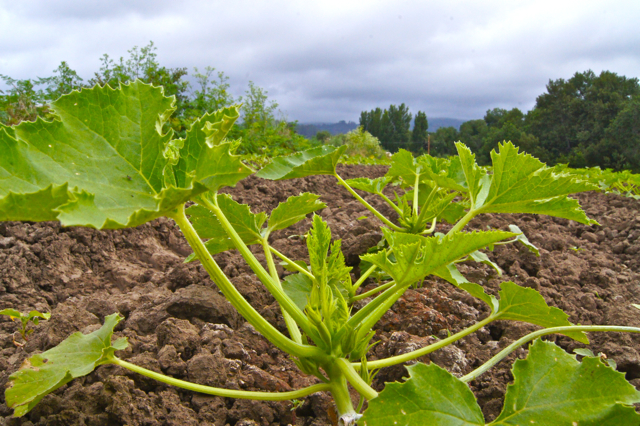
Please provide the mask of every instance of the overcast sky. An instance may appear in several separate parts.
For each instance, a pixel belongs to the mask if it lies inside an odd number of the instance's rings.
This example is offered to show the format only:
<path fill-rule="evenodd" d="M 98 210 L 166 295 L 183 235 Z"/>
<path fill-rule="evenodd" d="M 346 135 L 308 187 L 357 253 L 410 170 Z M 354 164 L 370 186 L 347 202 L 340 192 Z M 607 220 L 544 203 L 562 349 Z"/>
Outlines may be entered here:
<path fill-rule="evenodd" d="M 129 48 L 155 43 L 160 64 L 167 67 L 203 68 L 209 65 L 226 74 L 236 96 L 244 93 L 249 80 L 266 89 L 288 119 L 309 122 L 357 121 L 361 111 L 405 102 L 413 112 L 425 111 L 428 117 L 482 118 L 487 109 L 497 107 L 530 110 L 550 79 L 569 78 L 576 72 L 608 70 L 631 78 L 640 76 L 640 1 L 417 1 L 355 1 L 347 0 L 299 1 L 109 0 L 0 0 L 0 73 L 19 79 L 50 76 L 63 59 L 87 81 L 99 69 L 101 56 L 106 52 L 111 58 L 127 57 Z"/>

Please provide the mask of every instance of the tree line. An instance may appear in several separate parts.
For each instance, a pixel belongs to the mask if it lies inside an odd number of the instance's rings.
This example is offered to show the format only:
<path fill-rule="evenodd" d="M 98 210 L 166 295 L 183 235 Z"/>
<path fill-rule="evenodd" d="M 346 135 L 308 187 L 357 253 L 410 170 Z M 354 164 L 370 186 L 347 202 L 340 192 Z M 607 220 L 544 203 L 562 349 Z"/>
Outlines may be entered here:
<path fill-rule="evenodd" d="M 480 164 L 491 164 L 490 153 L 501 141 L 510 141 L 528 153 L 551 165 L 562 163 L 577 168 L 597 166 L 617 170 L 629 170 L 640 174 L 640 86 L 637 78 L 628 78 L 609 71 L 604 71 L 597 75 L 592 70 L 576 73 L 569 79 L 550 80 L 546 87 L 546 92 L 537 97 L 535 107 L 525 114 L 516 107 L 510 110 L 495 108 L 487 111 L 483 119 L 466 121 L 458 129 L 451 127 L 442 127 L 429 134 L 429 144 L 425 145 L 428 123 L 420 111 L 416 114 L 413 131 L 409 130 L 411 115 L 404 103 L 397 107 L 392 105 L 386 110 L 377 109 L 361 112 L 360 125 L 376 137 L 387 150 L 394 151 L 402 147 L 417 154 L 429 151 L 431 155 L 445 157 L 456 153 L 454 142 L 463 141 L 476 155 Z"/>
<path fill-rule="evenodd" d="M 289 123 L 282 117 L 278 117 L 278 104 L 268 98 L 268 92 L 250 81 L 243 96 L 234 97 L 230 90 L 229 78 L 222 72 L 208 66 L 202 71 L 194 68 L 193 83 L 187 80 L 188 68 L 168 68 L 158 64 L 155 45 L 151 42 L 142 48 L 134 47 L 128 51 L 130 57 L 114 60 L 106 54 L 102 56 L 100 69 L 86 82 L 64 60 L 50 77 L 19 80 L 0 74 L 8 89 L 0 92 L 0 123 L 9 126 L 25 120 L 32 121 L 39 117 L 46 119 L 54 118 L 49 106 L 53 100 L 72 91 L 97 85 L 114 87 L 138 79 L 150 84 L 163 87 L 167 96 L 176 96 L 175 112 L 165 126 L 183 137 L 194 121 L 206 113 L 241 103 L 241 124 L 233 127 L 228 137 L 240 140 L 239 152 L 245 154 L 281 155 L 313 147 L 313 142 L 295 133 L 296 123 Z"/>

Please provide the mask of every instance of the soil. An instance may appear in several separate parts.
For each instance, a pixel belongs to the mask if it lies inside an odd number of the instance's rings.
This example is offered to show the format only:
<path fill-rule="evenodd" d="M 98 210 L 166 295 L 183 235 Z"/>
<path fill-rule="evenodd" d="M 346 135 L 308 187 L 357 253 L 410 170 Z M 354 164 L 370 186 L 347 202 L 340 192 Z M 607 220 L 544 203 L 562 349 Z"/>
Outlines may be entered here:
<path fill-rule="evenodd" d="M 203 384 L 234 389 L 281 391 L 297 389 L 316 382 L 300 373 L 287 355 L 272 346 L 235 312 L 197 262 L 182 263 L 191 251 L 173 221 L 160 219 L 134 229 L 104 231 L 82 228 L 63 228 L 57 223 L 0 223 L 0 309 L 11 307 L 23 311 L 36 310 L 53 313 L 51 320 L 40 323 L 23 348 L 15 347 L 17 324 L 6 317 L 0 318 L 0 387 L 4 390 L 9 375 L 31 354 L 51 348 L 75 331 L 90 332 L 100 327 L 105 316 L 118 311 L 126 318 L 116 329 L 115 337 L 127 336 L 130 346 L 118 356 L 150 369 Z M 462 264 L 462 273 L 496 295 L 501 282 L 509 280 L 540 291 L 548 304 L 565 310 L 573 323 L 640 326 L 640 312 L 630 304 L 640 302 L 640 201 L 601 193 L 587 193 L 577 196 L 587 213 L 601 225 L 587 226 L 566 220 L 535 215 L 489 215 L 473 220 L 470 229 L 506 228 L 516 223 L 541 251 L 538 258 L 521 245 L 500 246 L 488 255 L 505 271 L 501 277 L 486 265 Z M 182 425 L 332 425 L 334 418 L 330 396 L 319 393 L 308 397 L 294 410 L 291 402 L 264 402 L 211 397 L 173 388 L 114 366 L 102 366 L 88 376 L 72 381 L 44 399 L 24 418 L 14 419 L 0 395 L 0 425 Z M 410 289 L 379 322 L 375 339 L 379 341 L 368 357 L 372 360 L 413 350 L 471 325 L 489 314 L 488 306 L 438 279 L 429 279 L 419 289 Z M 330 177 L 320 176 L 274 183 L 251 176 L 227 191 L 239 202 L 251 204 L 253 211 L 269 211 L 288 197 L 306 191 L 320 194 L 327 207 L 320 213 L 329 223 L 335 238 L 341 238 L 348 263 L 357 267 L 358 257 L 380 240 L 379 222 Z M 507 345 L 537 327 L 514 322 L 495 322 L 456 344 L 422 358 L 421 362 L 435 362 L 457 375 L 468 373 Z M 235 251 L 216 255 L 216 260 L 249 302 L 282 331 L 286 330 L 278 306 Z M 608 355 L 633 384 L 640 387 L 640 336 L 617 333 L 591 334 L 591 351 Z M 526 356 L 525 347 L 471 384 L 489 422 L 499 413 L 514 358 Z M 306 244 L 300 236 L 310 227 L 308 219 L 273 236 L 272 245 L 295 260 L 306 258 Z M 342 177 L 378 177 L 387 171 L 383 166 L 340 166 Z M 379 391 L 385 382 L 400 380 L 407 374 L 403 365 L 381 370 L 373 384 Z M 551 339 L 568 351 L 584 346 L 564 336 Z M 394 213 L 375 196 L 365 196 L 368 201 L 392 218 Z M 368 283 L 364 290 L 374 289 L 375 283 Z"/>

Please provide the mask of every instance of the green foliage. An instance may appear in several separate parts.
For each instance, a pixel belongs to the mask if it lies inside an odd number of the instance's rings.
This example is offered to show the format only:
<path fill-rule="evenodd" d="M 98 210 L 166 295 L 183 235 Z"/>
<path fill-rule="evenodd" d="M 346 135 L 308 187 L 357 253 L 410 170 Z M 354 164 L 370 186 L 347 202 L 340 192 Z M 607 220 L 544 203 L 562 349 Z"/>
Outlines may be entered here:
<path fill-rule="evenodd" d="M 17 320 L 21 323 L 21 327 L 19 331 L 22 338 L 26 341 L 28 340 L 28 336 L 35 330 L 27 328 L 29 322 L 32 322 L 36 327 L 39 323 L 40 319 L 46 320 L 50 319 L 51 315 L 50 313 L 42 313 L 36 310 L 31 310 L 28 314 L 24 314 L 14 309 L 9 308 L 7 309 L 0 310 L 0 315 L 4 315 L 9 316 L 13 321 Z"/>
<path fill-rule="evenodd" d="M 76 332 L 57 346 L 43 353 L 32 356 L 24 363 L 18 371 L 9 377 L 10 384 L 5 393 L 6 402 L 7 406 L 14 409 L 14 417 L 22 416 L 31 410 L 42 398 L 75 378 L 86 375 L 99 365 L 109 362 L 115 350 L 124 350 L 128 345 L 126 338 L 119 339 L 112 343 L 111 338 L 114 328 L 123 318 L 118 314 L 113 314 L 106 317 L 104 325 L 98 330 L 86 335 Z"/>
<path fill-rule="evenodd" d="M 27 122 L 11 127 L 0 125 L 0 220 L 57 220 L 66 225 L 92 226 L 99 229 L 133 227 L 163 215 L 176 221 L 195 253 L 186 260 L 198 259 L 223 294 L 251 325 L 276 347 L 290 354 L 302 372 L 316 376 L 322 383 L 291 392 L 265 393 L 216 388 L 174 379 L 116 358 L 115 351 L 127 348 L 126 338 L 110 342 L 120 315 L 108 315 L 102 328 L 85 336 L 77 332 L 55 348 L 33 356 L 10 379 L 5 401 L 17 417 L 26 414 L 47 394 L 102 364 L 115 364 L 168 384 L 218 396 L 272 400 L 298 399 L 318 391 L 332 392 L 342 423 L 353 424 L 359 416 L 352 404 L 348 384 L 371 404 L 362 422 L 369 424 L 483 424 L 482 415 L 467 385 L 438 367 L 418 365 L 410 369 L 411 377 L 405 384 L 391 384 L 380 394 L 370 387 L 374 370 L 412 360 L 456 341 L 495 320 L 524 321 L 562 333 L 586 344 L 585 330 L 640 332 L 640 328 L 615 326 L 571 326 L 562 310 L 548 306 L 541 294 L 510 282 L 502 283 L 498 299 L 464 277 L 455 265 L 471 259 L 499 269 L 483 251 L 498 244 L 519 242 L 536 251 L 515 225 L 508 231 L 462 232 L 471 218 L 484 213 L 542 213 L 594 224 L 567 194 L 598 188 L 568 170 L 552 169 L 508 142 L 491 152 L 492 169 L 479 166 L 469 148 L 458 142 L 458 156 L 444 159 L 426 155 L 415 158 L 405 149 L 394 154 L 387 175 L 381 178 L 342 180 L 335 168 L 348 147 L 323 145 L 285 157 L 277 157 L 256 176 L 277 181 L 315 175 L 332 175 L 383 223 L 384 242 L 362 258 L 371 265 L 354 284 L 338 240 L 332 241 L 331 229 L 315 214 L 307 238 L 308 262 L 290 259 L 269 245 L 270 233 L 293 225 L 324 206 L 317 195 L 305 193 L 288 198 L 268 214 L 255 212 L 218 191 L 235 184 L 254 172 L 234 153 L 243 142 L 228 139 L 240 114 L 238 106 L 228 106 L 193 119 L 188 129 L 178 139 L 166 124 L 175 109 L 176 99 L 164 96 L 163 89 L 135 81 L 113 88 L 107 84 L 64 95 L 49 105 L 56 120 Z M 528 359 L 514 364 L 514 384 L 508 388 L 505 406 L 495 425 L 575 421 L 590 424 L 637 424 L 638 417 L 630 405 L 639 401 L 638 394 L 624 378 L 596 359 L 586 357 L 581 364 L 552 344 L 537 342 L 532 345 Z M 367 362 L 376 323 L 410 287 L 430 276 L 439 277 L 490 305 L 491 312 L 483 321 L 432 345 L 397 356 Z M 280 306 L 288 335 L 268 322 L 241 294 L 211 255 L 230 249 L 236 249 Z M 135 61 L 112 66 L 119 73 L 141 73 L 154 63 L 152 51 L 134 51 Z M 353 188 L 377 194 L 399 214 L 398 224 L 392 222 L 363 199 Z M 467 376 L 476 377 L 526 341 L 521 338 Z M 379 270 L 392 279 L 376 288 L 357 294 L 365 279 Z M 20 319 L 24 327 L 47 316 L 34 311 L 24 316 L 15 309 L 0 312 Z M 446 236 L 435 232 L 437 221 L 443 219 L 454 224 Z M 273 256 L 278 256 L 292 274 L 282 280 Z M 385 193 L 391 183 L 405 190 L 392 201 Z M 225 94 L 202 91 L 204 103 Z M 361 130 L 345 138 L 369 140 L 369 135 Z M 264 262 L 259 261 L 253 251 L 263 249 Z M 259 127 L 264 116 L 250 125 Z M 390 112 L 405 115 L 400 107 Z M 186 202 L 196 203 L 185 211 Z"/>

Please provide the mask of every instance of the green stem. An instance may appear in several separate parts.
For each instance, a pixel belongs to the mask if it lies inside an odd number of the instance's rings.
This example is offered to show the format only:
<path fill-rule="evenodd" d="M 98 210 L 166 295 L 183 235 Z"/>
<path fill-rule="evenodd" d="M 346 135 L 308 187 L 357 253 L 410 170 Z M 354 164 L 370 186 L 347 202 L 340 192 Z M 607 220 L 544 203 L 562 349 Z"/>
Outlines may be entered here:
<path fill-rule="evenodd" d="M 338 367 L 347 379 L 352 386 L 363 396 L 367 399 L 370 400 L 377 397 L 378 393 L 367 384 L 358 373 L 350 362 L 343 358 L 338 358 L 335 362 Z"/>
<path fill-rule="evenodd" d="M 402 215 L 402 210 L 385 195 L 381 192 L 379 192 L 375 194 L 379 195 L 385 202 L 386 202 L 400 215 Z"/>
<path fill-rule="evenodd" d="M 451 228 L 447 235 L 448 236 L 452 235 L 453 233 L 461 231 L 467 224 L 470 221 L 477 215 L 477 211 L 476 211 L 472 209 L 470 210 L 465 215 L 465 216 L 458 221 L 455 226 Z"/>
<path fill-rule="evenodd" d="M 311 280 L 315 281 L 315 276 L 306 269 L 297 264 L 297 263 L 271 246 L 269 246 L 270 251 L 276 255 L 294 269 L 310 278 Z"/>
<path fill-rule="evenodd" d="M 348 387 L 348 383 L 344 375 L 335 362 L 328 366 L 327 367 L 328 371 L 327 371 L 330 378 L 330 391 L 335 402 L 339 417 L 343 422 L 345 424 L 355 425 L 355 421 L 361 416 L 354 409 Z"/>
<path fill-rule="evenodd" d="M 379 306 L 385 302 L 389 298 L 393 297 L 398 289 L 396 286 L 392 286 L 383 293 L 370 302 L 357 312 L 348 320 L 347 324 L 355 328 Z"/>
<path fill-rule="evenodd" d="M 262 244 L 270 274 L 274 282 L 282 292 L 282 287 L 273 258 L 268 241 L 269 234 L 268 232 L 262 239 Z M 302 343 L 302 339 L 300 331 L 296 323 L 289 313 L 281 307 L 284 320 L 290 335 L 293 340 L 298 343 Z"/>
<path fill-rule="evenodd" d="M 435 230 L 437 222 L 437 217 L 434 217 L 432 221 L 431 227 L 421 232 L 421 234 L 431 234 Z"/>
<path fill-rule="evenodd" d="M 312 330 L 309 321 L 302 311 L 280 287 L 272 278 L 256 258 L 230 223 L 222 211 L 217 205 L 216 195 L 214 195 L 214 203 L 204 197 L 199 197 L 197 201 L 201 203 L 216 215 L 216 217 L 235 246 L 250 267 L 284 310 L 288 312 L 299 326 L 308 336 L 315 337 L 316 335 Z"/>
<path fill-rule="evenodd" d="M 353 297 L 349 301 L 352 302 L 364 299 L 377 293 L 385 290 L 389 288 L 395 284 L 394 280 L 387 283 L 379 286 L 371 290 Z"/>
<path fill-rule="evenodd" d="M 568 326 L 548 328 L 531 333 L 519 339 L 505 348 L 477 369 L 466 375 L 460 378 L 461 381 L 466 382 L 472 381 L 498 363 L 519 347 L 532 340 L 545 335 L 558 333 L 563 334 L 567 332 L 578 331 L 591 332 L 598 331 L 623 332 L 640 333 L 640 328 L 636 327 L 603 325 L 599 326 L 595 325 L 588 326 L 577 325 L 573 326 Z"/>
<path fill-rule="evenodd" d="M 419 184 L 420 172 L 420 168 L 418 165 L 416 172 L 415 184 L 414 185 L 413 203 L 412 208 L 413 206 L 413 213 L 414 217 L 419 215 L 419 210 L 418 206 L 419 200 Z"/>
<path fill-rule="evenodd" d="M 357 290 L 372 273 L 377 269 L 377 265 L 373 265 L 363 274 L 362 274 L 355 284 L 352 287 L 352 291 L 354 294 Z"/>
<path fill-rule="evenodd" d="M 214 282 L 237 311 L 266 338 L 281 350 L 298 357 L 324 357 L 323 352 L 316 347 L 298 344 L 281 333 L 254 309 L 239 292 L 220 268 L 211 255 L 184 213 L 184 208 L 182 204 L 173 214 L 169 215 L 179 226 L 189 244 Z"/>
<path fill-rule="evenodd" d="M 356 337 L 356 342 L 358 342 L 365 338 L 365 337 L 373 327 L 380 319 L 391 307 L 404 293 L 407 290 L 408 286 L 397 288 L 393 294 L 377 307 L 363 320 Z"/>
<path fill-rule="evenodd" d="M 395 231 L 402 232 L 404 228 L 401 228 L 394 224 L 385 217 L 359 195 L 336 173 L 333 174 L 343 186 L 362 204 L 372 213 L 386 225 Z"/>
<path fill-rule="evenodd" d="M 196 392 L 218 396 L 239 399 L 248 399 L 268 401 L 279 401 L 296 399 L 304 397 L 314 393 L 331 390 L 331 386 L 325 383 L 313 385 L 305 388 L 294 391 L 282 392 L 262 392 L 233 390 L 213 387 L 197 384 L 177 379 L 140 367 L 115 357 L 109 362 L 148 377 L 170 385 Z"/>
<path fill-rule="evenodd" d="M 493 316 L 490 316 L 468 328 L 435 343 L 414 351 L 404 354 L 380 360 L 372 361 L 367 361 L 366 368 L 370 370 L 383 368 L 395 365 L 415 359 L 428 354 L 446 346 L 476 331 L 497 318 Z M 353 367 L 358 371 L 361 367 L 361 363 L 353 363 Z"/>

